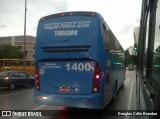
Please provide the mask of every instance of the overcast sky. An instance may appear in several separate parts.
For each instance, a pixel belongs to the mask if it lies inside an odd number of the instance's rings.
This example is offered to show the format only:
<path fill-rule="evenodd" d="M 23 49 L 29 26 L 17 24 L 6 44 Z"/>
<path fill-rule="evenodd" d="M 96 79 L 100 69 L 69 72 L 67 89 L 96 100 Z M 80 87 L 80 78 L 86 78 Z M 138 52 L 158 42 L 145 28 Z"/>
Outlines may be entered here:
<path fill-rule="evenodd" d="M 98 12 L 102 15 L 109 26 L 121 44 L 124 49 L 128 48 L 129 46 L 133 46 L 134 42 L 133 32 L 134 28 L 135 27 L 139 26 L 140 22 L 141 4 L 142 0 L 27 0 L 27 25 L 26 34 L 29 35 L 36 36 L 37 27 L 38 21 L 42 16 L 44 16 L 57 13 L 71 11 L 94 11 Z M 24 18 L 25 4 L 25 0 L 0 0 L 0 37 L 7 36 L 24 35 Z"/>

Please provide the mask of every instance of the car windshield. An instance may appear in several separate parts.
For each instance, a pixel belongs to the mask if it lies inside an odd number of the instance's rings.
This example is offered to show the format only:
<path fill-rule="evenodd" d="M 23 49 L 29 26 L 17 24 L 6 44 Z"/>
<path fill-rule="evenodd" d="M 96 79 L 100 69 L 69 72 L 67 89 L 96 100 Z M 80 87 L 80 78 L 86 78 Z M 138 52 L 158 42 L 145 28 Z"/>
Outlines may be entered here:
<path fill-rule="evenodd" d="M 0 77 L 4 77 L 9 75 L 9 72 L 0 72 Z"/>

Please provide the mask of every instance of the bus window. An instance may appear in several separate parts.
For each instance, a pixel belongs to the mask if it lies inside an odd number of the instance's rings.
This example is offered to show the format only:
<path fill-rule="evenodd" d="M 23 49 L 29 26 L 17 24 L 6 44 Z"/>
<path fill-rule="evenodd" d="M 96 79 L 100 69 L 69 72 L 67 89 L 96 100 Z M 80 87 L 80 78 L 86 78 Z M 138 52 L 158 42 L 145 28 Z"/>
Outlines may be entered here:
<path fill-rule="evenodd" d="M 159 29 L 160 21 L 160 0 L 143 0 L 142 3 L 141 19 L 140 28 L 139 40 L 138 45 L 138 59 L 137 82 L 136 80 L 137 86 L 137 101 L 138 103 L 137 108 L 144 111 L 145 110 L 159 111 L 160 109 L 160 102 L 159 104 L 160 96 L 160 70 L 160 27 Z M 153 118 L 155 117 L 149 116 L 143 117 L 143 116 L 139 119 L 148 118 L 146 119 Z M 160 116 L 155 116 L 156 119 Z"/>
<path fill-rule="evenodd" d="M 20 65 L 19 61 L 13 61 L 13 66 L 20 66 Z"/>
<path fill-rule="evenodd" d="M 30 61 L 26 61 L 26 66 L 31 66 L 31 62 Z"/>
<path fill-rule="evenodd" d="M 104 39 L 106 51 L 108 51 L 117 57 L 118 57 L 124 60 L 124 52 L 122 47 L 121 46 L 112 32 L 109 28 L 108 25 L 106 28 L 105 26 L 104 33 Z"/>
<path fill-rule="evenodd" d="M 12 63 L 14 63 L 10 60 L 5 60 L 4 62 L 4 66 L 12 66 Z"/>
<path fill-rule="evenodd" d="M 144 52 L 144 58 L 142 64 L 143 62 L 143 72 L 142 70 L 143 75 L 148 77 L 150 75 L 150 73 L 148 71 L 150 70 L 147 70 L 147 63 L 151 61 L 148 60 L 148 49 L 149 35 L 149 23 L 150 17 L 150 13 L 148 13 L 148 15 L 146 25 L 146 30 L 145 39 Z M 148 76 L 146 75 L 148 74 Z M 147 73 L 147 72 L 148 72 L 148 73 Z"/>
<path fill-rule="evenodd" d="M 33 61 L 31 61 L 31 66 L 34 66 L 35 65 Z"/>
<path fill-rule="evenodd" d="M 158 5 L 156 6 L 158 6 L 156 12 L 156 17 L 155 32 L 154 47 L 153 54 L 153 58 L 152 73 L 152 78 L 158 82 L 160 83 L 160 77 L 159 79 L 160 75 L 160 34 L 159 36 L 160 32 L 160 26 L 159 28 L 160 24 L 160 1 L 158 1 Z"/>

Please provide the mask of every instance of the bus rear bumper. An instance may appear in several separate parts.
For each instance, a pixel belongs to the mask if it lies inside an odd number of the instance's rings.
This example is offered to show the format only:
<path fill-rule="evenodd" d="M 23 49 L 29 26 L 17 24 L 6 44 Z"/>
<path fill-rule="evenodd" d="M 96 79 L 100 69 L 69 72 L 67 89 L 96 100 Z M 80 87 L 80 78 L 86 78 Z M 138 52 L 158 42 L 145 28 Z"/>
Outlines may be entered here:
<path fill-rule="evenodd" d="M 34 90 L 34 94 L 35 102 L 38 104 L 42 105 L 46 105 L 63 106 L 69 107 L 84 108 L 99 109 L 103 109 L 104 107 L 103 102 L 102 93 L 97 93 L 89 95 L 70 95 L 50 94 L 42 93 L 36 90 Z"/>

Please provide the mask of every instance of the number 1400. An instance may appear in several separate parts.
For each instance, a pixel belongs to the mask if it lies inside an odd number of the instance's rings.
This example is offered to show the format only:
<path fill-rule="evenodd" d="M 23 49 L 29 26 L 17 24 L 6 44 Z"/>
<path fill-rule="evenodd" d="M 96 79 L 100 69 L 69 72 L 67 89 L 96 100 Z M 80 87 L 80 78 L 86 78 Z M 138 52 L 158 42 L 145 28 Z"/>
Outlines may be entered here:
<path fill-rule="evenodd" d="M 93 69 L 94 70 L 91 64 L 89 63 L 76 63 L 72 64 L 68 63 L 64 66 L 67 68 L 67 71 L 72 71 L 70 70 L 79 71 L 89 71 Z"/>

